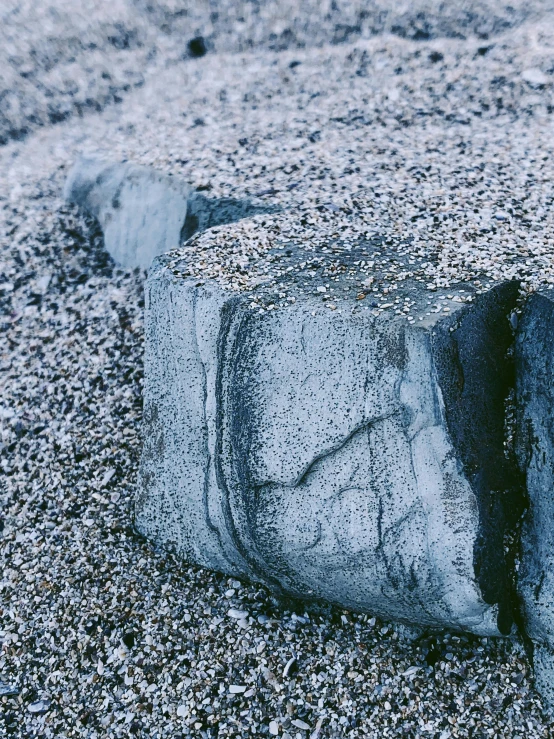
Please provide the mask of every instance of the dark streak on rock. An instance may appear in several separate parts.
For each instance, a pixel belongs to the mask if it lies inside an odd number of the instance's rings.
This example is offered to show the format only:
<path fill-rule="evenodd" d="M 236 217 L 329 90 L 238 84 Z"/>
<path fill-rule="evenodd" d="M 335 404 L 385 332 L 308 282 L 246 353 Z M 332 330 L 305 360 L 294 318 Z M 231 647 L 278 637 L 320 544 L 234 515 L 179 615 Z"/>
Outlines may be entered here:
<path fill-rule="evenodd" d="M 509 635 L 515 615 L 513 577 L 504 555 L 504 536 L 514 530 L 525 504 L 523 482 L 512 454 L 506 456 L 504 448 L 504 411 L 506 398 L 514 385 L 514 367 L 507 353 L 514 339 L 507 317 L 516 305 L 519 285 L 514 281 L 499 286 L 477 298 L 474 304 L 450 322 L 438 326 L 433 333 L 433 349 L 438 378 L 442 390 L 449 432 L 477 498 L 479 513 L 479 531 L 474 550 L 474 570 L 485 602 L 499 605 L 498 626 L 502 633 Z"/>
<path fill-rule="evenodd" d="M 245 397 L 236 392 L 238 376 L 241 372 L 249 344 L 246 335 L 253 315 L 243 310 L 241 299 L 237 298 L 226 303 L 223 308 L 217 348 L 216 408 L 216 442 L 215 467 L 218 484 L 224 494 L 222 506 L 228 533 L 248 569 L 250 576 L 263 582 L 274 588 L 276 592 L 282 593 L 281 585 L 263 567 L 250 533 L 253 529 L 250 496 L 245 496 L 244 492 L 252 488 L 247 464 L 248 458 L 246 451 L 250 446 L 252 425 L 248 417 L 248 405 Z M 237 514 L 243 514 L 245 519 L 242 523 L 234 520 Z"/>

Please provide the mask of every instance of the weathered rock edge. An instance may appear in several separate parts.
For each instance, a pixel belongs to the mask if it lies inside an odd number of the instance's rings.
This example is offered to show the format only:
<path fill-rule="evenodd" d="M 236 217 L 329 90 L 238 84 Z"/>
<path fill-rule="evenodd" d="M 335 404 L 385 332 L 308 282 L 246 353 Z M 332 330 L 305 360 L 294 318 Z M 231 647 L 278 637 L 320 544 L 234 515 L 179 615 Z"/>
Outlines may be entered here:
<path fill-rule="evenodd" d="M 525 476 L 529 507 L 523 521 L 520 543 L 520 566 L 518 576 L 518 590 L 522 605 L 524 627 L 532 645 L 536 687 L 550 707 L 554 710 L 554 411 L 554 293 L 546 290 L 531 295 L 525 304 L 516 338 L 516 359 L 517 455 L 521 471 Z"/>
<path fill-rule="evenodd" d="M 190 190 L 187 184 L 180 179 L 159 172 L 152 168 L 138 165 L 129 162 L 113 163 L 94 156 L 83 156 L 78 159 L 68 175 L 64 191 L 64 199 L 81 207 L 97 219 L 103 231 L 105 247 L 115 261 L 123 267 L 129 269 L 149 267 L 155 257 L 178 247 L 186 220 Z"/>
<path fill-rule="evenodd" d="M 504 534 L 521 511 L 523 497 L 513 464 L 504 455 L 504 403 L 514 378 L 507 351 L 513 337 L 507 318 L 517 300 L 518 284 L 505 282 L 446 317 L 443 313 L 414 328 L 399 316 L 331 312 L 310 296 L 286 309 L 262 313 L 250 306 L 251 296 L 227 292 L 212 283 L 197 287 L 193 280 L 173 277 L 162 257 L 154 263 L 146 284 L 146 324 L 144 442 L 135 524 L 142 533 L 199 565 L 266 583 L 272 590 L 297 597 L 322 599 L 406 623 L 465 630 L 484 635 L 509 634 L 512 626 L 512 584 L 503 552 Z"/>

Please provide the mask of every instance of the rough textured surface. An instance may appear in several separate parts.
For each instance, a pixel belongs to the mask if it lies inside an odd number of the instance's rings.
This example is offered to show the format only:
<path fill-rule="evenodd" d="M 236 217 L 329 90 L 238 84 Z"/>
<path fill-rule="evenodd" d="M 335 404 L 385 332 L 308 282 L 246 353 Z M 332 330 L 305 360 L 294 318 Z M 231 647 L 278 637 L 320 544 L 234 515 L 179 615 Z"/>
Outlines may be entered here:
<path fill-rule="evenodd" d="M 550 6 L 546 0 L 536 0 L 532 5 L 520 1 L 487 3 L 482 0 L 465 0 L 450 7 L 439 0 L 404 2 L 345 0 L 330 2 L 283 0 L 273 3 L 226 0 L 169 0 L 154 3 L 143 0 L 90 0 L 83 9 L 70 0 L 2 0 L 0 16 L 0 145 L 23 136 L 40 127 L 87 114 L 122 102 L 133 89 L 156 77 L 165 67 L 180 63 L 194 55 L 193 38 L 202 38 L 200 49 L 234 52 L 262 48 L 276 51 L 350 42 L 388 31 L 408 39 L 457 38 L 475 37 L 485 39 L 540 16 Z"/>
<path fill-rule="evenodd" d="M 534 643 L 534 667 L 537 686 L 550 705 L 554 707 L 554 413 L 554 295 L 549 291 L 543 291 L 530 297 L 525 307 L 517 337 L 516 353 L 517 361 L 518 456 L 521 469 L 526 476 L 529 505 L 523 524 L 521 538 L 521 557 L 518 585 L 523 604 L 526 631 Z"/>
<path fill-rule="evenodd" d="M 176 248 L 180 242 L 187 215 L 189 188 L 182 180 L 157 172 L 150 168 L 138 166 L 130 163 L 114 164 L 96 158 L 80 157 L 69 174 L 64 193 L 67 200 L 80 206 L 97 219 L 102 229 L 105 247 L 115 261 L 125 268 L 147 268 L 154 257 Z"/>
<path fill-rule="evenodd" d="M 23 137 L 38 128 L 99 111 L 121 101 L 129 91 L 143 85 L 150 69 L 155 70 L 160 51 L 165 58 L 170 50 L 163 34 L 152 34 L 150 24 L 140 17 L 126 0 L 92 0 L 82 7 L 70 0 L 3 0 L 0 11 L 0 145 Z"/>
<path fill-rule="evenodd" d="M 139 530 L 192 560 L 227 573 L 256 579 L 287 595 L 321 598 L 349 607 L 416 624 L 465 629 L 485 636 L 511 632 L 511 602 L 502 547 L 507 511 L 517 507 L 519 490 L 505 491 L 511 480 L 509 465 L 499 469 L 493 460 L 503 457 L 503 409 L 508 390 L 505 355 L 512 336 L 508 318 L 517 298 L 517 284 L 508 284 L 480 297 L 469 307 L 452 303 L 450 314 L 435 315 L 414 327 L 391 312 L 377 317 L 364 311 L 341 313 L 329 311 L 315 298 L 300 299 L 282 311 L 260 311 L 249 295 L 238 298 L 210 283 L 197 288 L 193 280 L 176 278 L 163 258 L 153 269 L 146 286 L 146 331 L 145 440 L 137 516 Z"/>

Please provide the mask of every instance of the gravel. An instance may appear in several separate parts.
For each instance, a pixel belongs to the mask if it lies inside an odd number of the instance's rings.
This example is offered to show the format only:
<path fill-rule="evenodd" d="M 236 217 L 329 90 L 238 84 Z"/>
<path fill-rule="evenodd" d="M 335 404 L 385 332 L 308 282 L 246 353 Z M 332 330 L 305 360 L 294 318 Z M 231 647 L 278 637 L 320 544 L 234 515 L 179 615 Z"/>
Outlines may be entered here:
<path fill-rule="evenodd" d="M 154 74 L 140 55 L 128 59 L 131 71 L 144 75 L 144 85 L 126 92 L 123 102 L 38 128 L 24 140 L 10 140 L 0 151 L 0 463 L 0 641 L 0 735 L 19 737 L 213 737 L 261 735 L 291 737 L 548 737 L 550 724 L 530 683 L 530 667 L 519 642 L 426 632 L 408 638 L 406 629 L 333 608 L 277 601 L 265 589 L 193 567 L 155 549 L 133 531 L 132 516 L 141 422 L 143 273 L 120 271 L 104 252 L 99 227 L 60 199 L 65 175 L 80 150 L 101 150 L 115 160 L 127 159 L 181 176 L 209 198 L 232 198 L 256 205 L 256 215 L 197 234 L 172 256 L 176 271 L 186 268 L 200 280 L 215 279 L 239 291 L 260 284 L 261 311 L 287 302 L 279 293 L 280 264 L 289 244 L 313 252 L 316 263 L 302 268 L 307 285 L 337 309 L 386 310 L 404 280 L 418 280 L 429 288 L 429 311 L 440 309 L 440 297 L 466 298 L 462 281 L 479 290 L 504 278 L 521 277 L 526 291 L 553 284 L 552 138 L 554 28 L 549 20 L 523 19 L 509 28 L 490 38 L 411 40 L 408 33 L 364 38 L 357 32 L 341 44 L 324 45 L 317 33 L 311 47 L 272 51 L 261 30 L 255 51 L 242 51 L 240 33 L 220 49 L 205 31 L 191 27 L 189 39 L 205 34 L 208 53 L 165 62 L 162 41 Z M 369 282 L 335 295 L 334 276 L 317 263 L 318 252 L 360 253 L 381 243 L 398 254 L 395 260 L 356 265 Z M 89 63 L 77 55 L 78 69 Z"/>
<path fill-rule="evenodd" d="M 449 7 L 439 0 L 415 0 L 391 3 L 386 0 L 281 0 L 277 3 L 260 3 L 247 0 L 156 0 L 89 0 L 82 8 L 70 0 L 3 0 L 0 12 L 0 145 L 11 139 L 19 139 L 41 126 L 46 126 L 122 102 L 130 91 L 157 77 L 160 72 L 191 57 L 202 57 L 207 51 L 234 52 L 260 48 L 279 50 L 345 43 L 387 32 L 413 39 L 478 37 L 484 39 L 538 17 L 551 7 L 548 0 L 534 0 L 533 4 L 519 0 L 488 2 L 481 0 L 462 0 Z"/>

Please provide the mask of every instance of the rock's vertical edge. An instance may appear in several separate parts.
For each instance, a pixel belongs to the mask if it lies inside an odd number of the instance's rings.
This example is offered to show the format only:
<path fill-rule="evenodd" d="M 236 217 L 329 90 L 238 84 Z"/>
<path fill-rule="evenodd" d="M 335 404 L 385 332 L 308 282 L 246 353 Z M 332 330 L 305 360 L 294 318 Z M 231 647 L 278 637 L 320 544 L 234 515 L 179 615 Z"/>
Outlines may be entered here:
<path fill-rule="evenodd" d="M 521 527 L 520 560 L 518 591 L 521 600 L 525 629 L 533 663 L 536 686 L 550 708 L 554 708 L 554 411 L 554 295 L 547 291 L 530 295 L 523 310 L 516 338 L 516 397 L 517 401 L 516 446 L 518 463 L 527 483 L 528 507 Z"/>
<path fill-rule="evenodd" d="M 445 416 L 444 399 L 436 372 L 432 332 L 413 326 L 406 336 L 410 360 L 403 375 L 400 392 L 405 420 L 405 433 L 409 444 L 411 461 L 418 497 L 425 514 L 425 537 L 429 560 L 438 589 L 437 603 L 433 604 L 432 590 L 422 594 L 428 607 L 434 605 L 436 623 L 438 612 L 442 617 L 442 623 L 452 628 L 488 636 L 498 636 L 496 609 L 484 601 L 474 573 L 472 550 L 479 532 L 479 514 L 475 493 L 466 474 L 450 435 Z"/>
<path fill-rule="evenodd" d="M 218 494 L 213 489 L 213 465 L 211 417 L 213 389 L 209 386 L 207 365 L 216 366 L 215 343 L 199 335 L 198 312 L 203 310 L 202 323 L 209 336 L 216 336 L 219 325 L 219 314 L 226 297 L 217 289 L 205 290 L 188 286 L 185 290 L 166 268 L 163 258 L 155 261 L 145 286 L 145 369 L 143 445 L 135 510 L 135 524 L 141 533 L 199 564 L 226 572 L 236 571 L 235 563 L 222 543 L 218 527 L 214 524 L 209 508 L 211 499 Z"/>
<path fill-rule="evenodd" d="M 513 342 L 513 334 L 508 318 L 517 301 L 519 284 L 514 281 L 498 286 L 476 298 L 473 305 L 433 331 L 433 342 L 437 374 L 444 400 L 447 423 L 452 440 L 476 495 L 479 509 L 479 532 L 474 549 L 474 565 L 476 578 L 486 604 L 498 604 L 498 627 L 501 633 L 510 634 L 514 619 L 514 599 L 513 576 L 504 554 L 505 536 L 514 530 L 526 504 L 523 482 L 514 457 L 505 450 L 505 410 L 507 398 L 514 385 L 514 368 L 509 352 Z"/>

